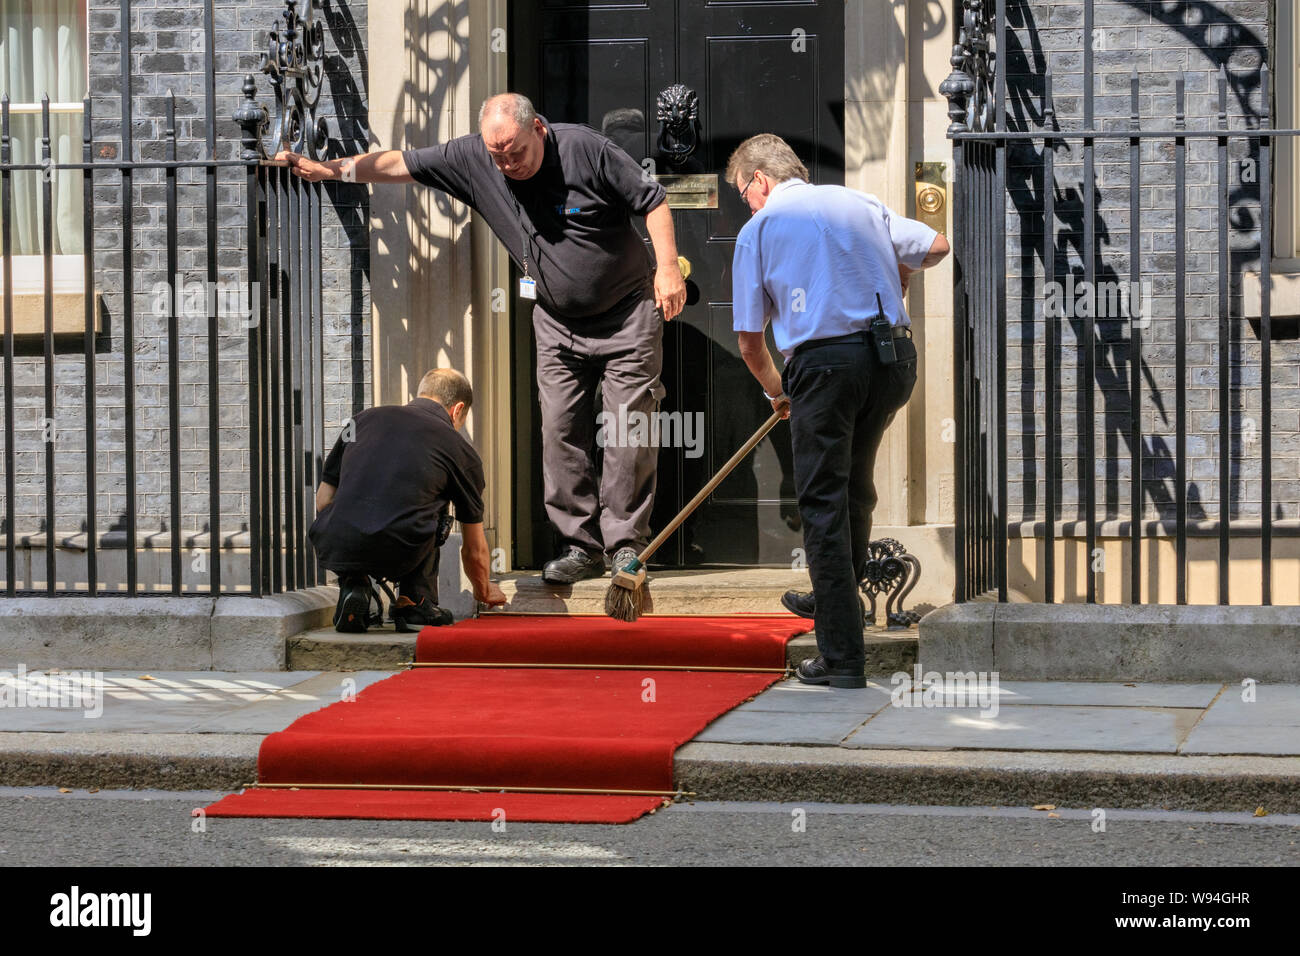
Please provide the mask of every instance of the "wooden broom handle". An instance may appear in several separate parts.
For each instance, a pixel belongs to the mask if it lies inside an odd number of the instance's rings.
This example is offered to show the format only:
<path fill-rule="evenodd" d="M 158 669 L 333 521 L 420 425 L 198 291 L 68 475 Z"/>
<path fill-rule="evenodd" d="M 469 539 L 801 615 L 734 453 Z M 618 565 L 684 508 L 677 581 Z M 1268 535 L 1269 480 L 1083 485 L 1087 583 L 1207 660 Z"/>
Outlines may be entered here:
<path fill-rule="evenodd" d="M 680 526 L 701 503 L 710 496 L 717 487 L 741 461 L 751 453 L 756 446 L 782 418 L 781 412 L 774 411 L 771 416 L 754 434 L 722 467 L 671 522 L 654 538 L 638 557 L 638 562 L 643 565 L 653 554 Z"/>

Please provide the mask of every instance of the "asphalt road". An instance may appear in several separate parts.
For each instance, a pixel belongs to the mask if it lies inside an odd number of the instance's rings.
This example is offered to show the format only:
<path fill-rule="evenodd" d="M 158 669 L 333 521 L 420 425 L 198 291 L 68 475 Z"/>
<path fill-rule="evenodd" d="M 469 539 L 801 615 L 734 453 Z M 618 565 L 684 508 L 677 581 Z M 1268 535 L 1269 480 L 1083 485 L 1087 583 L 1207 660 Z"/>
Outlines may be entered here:
<path fill-rule="evenodd" d="M 814 804 L 706 803 L 674 806 L 627 826 L 505 823 L 504 833 L 487 823 L 368 821 L 206 819 L 204 831 L 195 833 L 191 811 L 222 796 L 216 793 L 140 791 L 60 792 L 52 788 L 0 788 L 0 866 L 442 865 L 655 866 L 857 865 L 1074 866 L 1300 866 L 1300 815 L 1255 817 L 1245 814 L 1106 810 L 1104 821 L 1088 810 L 1056 810 L 1056 817 L 1026 808 L 953 808 Z"/>

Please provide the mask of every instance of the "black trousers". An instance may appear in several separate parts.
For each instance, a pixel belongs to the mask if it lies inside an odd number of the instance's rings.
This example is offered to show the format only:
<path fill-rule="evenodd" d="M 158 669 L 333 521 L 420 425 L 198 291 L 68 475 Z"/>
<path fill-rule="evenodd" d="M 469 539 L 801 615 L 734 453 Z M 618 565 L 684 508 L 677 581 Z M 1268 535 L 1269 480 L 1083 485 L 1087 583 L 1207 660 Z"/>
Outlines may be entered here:
<path fill-rule="evenodd" d="M 342 588 L 359 588 L 369 584 L 370 575 L 389 580 L 398 585 L 398 596 L 407 597 L 419 604 L 422 598 L 428 597 L 430 604 L 438 604 L 438 563 L 442 553 L 442 546 L 435 540 L 429 542 L 430 547 L 427 553 L 412 564 L 407 564 L 409 570 L 395 574 L 391 570 L 392 564 L 382 570 L 359 571 L 351 570 L 338 571 L 326 564 L 326 568 L 338 575 L 338 585 Z"/>
<path fill-rule="evenodd" d="M 426 596 L 432 604 L 438 604 L 438 586 L 440 555 L 440 547 L 434 545 L 424 557 L 407 572 L 395 577 L 399 595 L 409 598 L 417 605 Z M 353 570 L 337 571 L 340 587 L 357 587 L 367 585 L 371 574 Z M 375 574 L 376 577 L 388 577 L 384 574 Z"/>
<path fill-rule="evenodd" d="M 896 411 L 906 404 L 916 380 L 915 350 L 909 339 L 894 340 L 912 359 L 882 367 L 867 336 L 851 341 L 821 340 L 801 345 L 784 368 L 783 387 L 791 402 L 790 424 L 796 492 L 803 526 L 804 546 L 816 603 L 815 630 L 820 654 L 833 666 L 858 666 L 865 661 L 859 582 L 865 574 L 873 511 L 877 501 L 873 477 L 877 449 Z"/>

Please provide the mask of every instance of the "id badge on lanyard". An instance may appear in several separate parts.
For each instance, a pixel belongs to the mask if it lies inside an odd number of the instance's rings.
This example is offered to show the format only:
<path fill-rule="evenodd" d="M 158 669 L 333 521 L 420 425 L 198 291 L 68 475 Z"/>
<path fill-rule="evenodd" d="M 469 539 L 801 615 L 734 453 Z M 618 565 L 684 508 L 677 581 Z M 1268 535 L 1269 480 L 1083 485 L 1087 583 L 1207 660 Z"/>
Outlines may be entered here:
<path fill-rule="evenodd" d="M 519 295 L 521 299 L 537 300 L 536 281 L 529 275 L 528 262 L 530 247 L 528 230 L 525 226 L 523 212 L 516 197 L 515 206 L 520 226 L 521 236 L 523 243 L 523 262 L 524 274 L 519 281 Z"/>

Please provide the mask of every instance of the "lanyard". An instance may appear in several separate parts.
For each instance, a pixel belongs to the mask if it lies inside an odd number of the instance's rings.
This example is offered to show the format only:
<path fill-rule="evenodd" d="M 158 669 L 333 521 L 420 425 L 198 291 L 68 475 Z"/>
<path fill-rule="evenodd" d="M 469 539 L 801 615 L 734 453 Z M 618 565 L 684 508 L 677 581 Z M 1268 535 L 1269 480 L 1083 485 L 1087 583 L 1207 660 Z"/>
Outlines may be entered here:
<path fill-rule="evenodd" d="M 511 196 L 514 202 L 520 229 L 523 248 L 523 258 L 522 263 L 525 278 L 529 277 L 529 267 L 528 262 L 531 244 L 528 228 L 525 224 L 525 219 L 523 211 L 517 197 L 511 189 Z"/>

